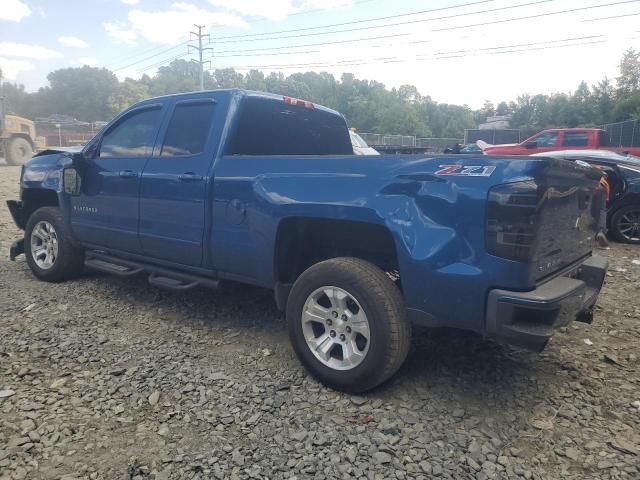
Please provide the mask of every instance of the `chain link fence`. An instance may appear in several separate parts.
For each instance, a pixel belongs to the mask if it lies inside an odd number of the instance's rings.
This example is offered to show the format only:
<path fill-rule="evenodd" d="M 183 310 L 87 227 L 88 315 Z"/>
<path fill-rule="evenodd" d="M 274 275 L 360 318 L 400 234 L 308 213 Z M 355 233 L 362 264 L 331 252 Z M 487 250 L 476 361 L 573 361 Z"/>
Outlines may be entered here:
<path fill-rule="evenodd" d="M 359 133 L 357 134 L 370 146 L 374 148 L 379 147 L 383 147 L 390 148 L 394 147 L 403 148 L 418 148 L 427 151 L 439 152 L 443 151 L 446 147 L 462 141 L 462 139 L 456 138 L 439 138 L 421 137 L 401 135 L 391 135 L 367 133 Z"/>
<path fill-rule="evenodd" d="M 628 121 L 606 124 L 600 127 L 608 132 L 611 146 L 620 147 L 640 147 L 640 121 L 636 120 L 628 120 Z"/>

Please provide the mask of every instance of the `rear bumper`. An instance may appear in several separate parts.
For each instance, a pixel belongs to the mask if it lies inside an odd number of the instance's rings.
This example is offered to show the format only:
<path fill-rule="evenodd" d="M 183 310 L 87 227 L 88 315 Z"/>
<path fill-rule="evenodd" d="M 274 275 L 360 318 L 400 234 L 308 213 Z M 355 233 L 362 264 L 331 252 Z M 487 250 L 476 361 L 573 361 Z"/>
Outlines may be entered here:
<path fill-rule="evenodd" d="M 592 256 L 564 276 L 557 277 L 539 286 L 535 290 L 527 292 L 516 292 L 499 289 L 491 290 L 488 296 L 486 319 L 486 331 L 487 335 L 501 342 L 515 345 L 540 352 L 546 345 L 556 328 L 566 325 L 574 320 L 591 323 L 593 316 L 593 309 L 605 278 L 608 262 L 604 257 Z"/>

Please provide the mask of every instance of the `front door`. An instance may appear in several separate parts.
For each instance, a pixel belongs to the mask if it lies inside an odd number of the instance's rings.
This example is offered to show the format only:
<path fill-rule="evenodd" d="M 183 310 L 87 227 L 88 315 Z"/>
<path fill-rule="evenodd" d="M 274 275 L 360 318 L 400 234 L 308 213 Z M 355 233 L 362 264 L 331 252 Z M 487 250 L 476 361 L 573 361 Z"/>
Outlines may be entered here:
<path fill-rule="evenodd" d="M 151 155 L 163 114 L 161 105 L 153 105 L 134 109 L 126 113 L 105 132 L 94 157 L 84 161 L 82 195 L 70 198 L 71 204 L 71 222 L 75 236 L 82 242 L 134 253 L 140 252 L 140 243 L 138 239 L 138 213 L 140 178 L 145 165 Z"/>
<path fill-rule="evenodd" d="M 140 189 L 140 221 L 139 236 L 143 253 L 151 257 L 191 266 L 200 266 L 202 261 L 205 220 L 205 200 L 211 164 L 215 154 L 215 142 L 210 139 L 214 114 L 215 102 L 210 97 L 176 102 L 171 117 L 165 130 L 161 147 L 148 161 L 142 174 Z"/>

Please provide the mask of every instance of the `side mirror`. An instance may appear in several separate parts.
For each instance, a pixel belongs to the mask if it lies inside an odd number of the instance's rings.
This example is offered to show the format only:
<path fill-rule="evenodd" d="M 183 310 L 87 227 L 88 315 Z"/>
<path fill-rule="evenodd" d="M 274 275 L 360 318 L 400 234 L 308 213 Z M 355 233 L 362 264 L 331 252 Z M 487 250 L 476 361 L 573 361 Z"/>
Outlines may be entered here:
<path fill-rule="evenodd" d="M 81 177 L 77 170 L 72 167 L 63 169 L 63 188 L 64 192 L 68 194 L 73 196 L 77 196 L 81 194 L 81 183 L 82 185 Z"/>
<path fill-rule="evenodd" d="M 528 142 L 525 144 L 525 148 L 530 149 L 536 148 L 538 146 L 536 141 L 530 141 L 532 142 Z"/>

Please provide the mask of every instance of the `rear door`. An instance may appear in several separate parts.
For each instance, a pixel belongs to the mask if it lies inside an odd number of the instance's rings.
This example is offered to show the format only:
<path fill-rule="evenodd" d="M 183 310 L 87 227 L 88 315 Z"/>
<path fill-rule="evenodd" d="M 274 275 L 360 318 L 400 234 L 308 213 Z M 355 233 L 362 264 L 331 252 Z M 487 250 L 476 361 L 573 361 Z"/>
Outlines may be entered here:
<path fill-rule="evenodd" d="M 563 131 L 562 136 L 561 145 L 564 149 L 577 150 L 590 148 L 589 141 L 590 135 L 588 131 Z"/>
<path fill-rule="evenodd" d="M 202 98 L 176 101 L 161 137 L 161 143 L 147 163 L 142 175 L 140 190 L 140 219 L 139 236 L 143 253 L 151 257 L 191 266 L 199 266 L 202 260 L 205 219 L 205 202 L 211 164 L 214 157 L 217 143 L 211 137 L 216 107 L 214 98 Z"/>
<path fill-rule="evenodd" d="M 132 109 L 126 113 L 109 127 L 103 135 L 93 157 L 84 163 L 82 195 L 70 197 L 72 229 L 77 238 L 83 242 L 134 253 L 140 252 L 140 243 L 138 239 L 138 213 L 140 178 L 146 162 L 150 158 L 163 115 L 163 104 L 155 104 Z"/>

